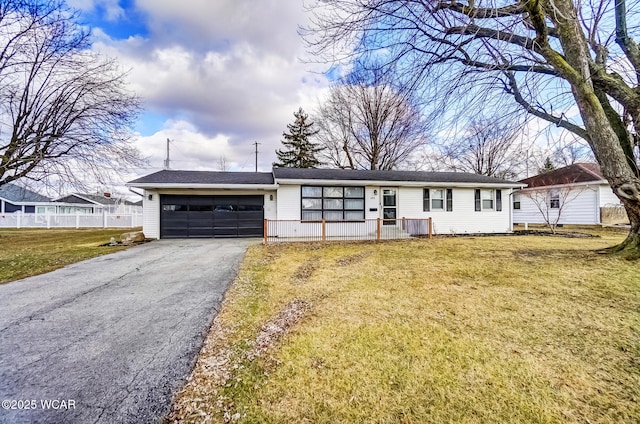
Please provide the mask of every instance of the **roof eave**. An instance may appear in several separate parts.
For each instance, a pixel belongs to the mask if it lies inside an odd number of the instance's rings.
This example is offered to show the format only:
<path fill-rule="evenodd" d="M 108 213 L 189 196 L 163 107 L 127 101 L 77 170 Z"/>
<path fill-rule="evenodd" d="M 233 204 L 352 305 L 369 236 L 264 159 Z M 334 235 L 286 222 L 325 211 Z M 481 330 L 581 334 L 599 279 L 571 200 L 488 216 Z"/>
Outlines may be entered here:
<path fill-rule="evenodd" d="M 606 180 L 598 180 L 596 181 L 591 181 L 571 183 L 559 184 L 539 186 L 531 186 L 523 185 L 522 188 L 524 190 L 541 190 L 559 188 L 568 187 L 566 186 L 578 187 L 596 185 L 605 185 L 609 186 L 609 182 Z"/>
<path fill-rule="evenodd" d="M 324 179 L 288 179 L 278 178 L 279 184 L 283 185 L 323 185 L 368 186 L 376 186 L 395 187 L 399 186 L 408 187 L 449 187 L 472 188 L 489 187 L 512 188 L 522 188 L 524 185 L 520 183 L 512 183 L 506 182 L 502 183 L 476 182 L 459 182 L 429 181 L 400 181 L 378 180 L 346 180 Z"/>
<path fill-rule="evenodd" d="M 274 190 L 278 188 L 278 184 L 205 184 L 183 183 L 139 183 L 132 182 L 124 184 L 127 185 L 125 186 L 146 189 L 189 189 L 193 190 L 202 189 L 223 189 L 230 190 L 228 189 L 249 190 Z"/>

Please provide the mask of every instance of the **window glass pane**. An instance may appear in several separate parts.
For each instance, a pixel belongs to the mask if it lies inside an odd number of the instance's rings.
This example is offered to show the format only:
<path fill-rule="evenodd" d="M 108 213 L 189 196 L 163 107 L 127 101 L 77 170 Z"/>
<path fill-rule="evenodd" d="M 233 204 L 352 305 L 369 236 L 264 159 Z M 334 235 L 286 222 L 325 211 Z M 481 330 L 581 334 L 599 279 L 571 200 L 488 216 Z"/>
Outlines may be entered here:
<path fill-rule="evenodd" d="M 214 210 L 212 205 L 190 205 L 190 211 L 194 211 L 205 212 Z"/>
<path fill-rule="evenodd" d="M 341 187 L 324 187 L 323 189 L 323 193 L 324 197 L 335 197 L 333 198 L 339 197 L 343 197 L 343 188 Z"/>
<path fill-rule="evenodd" d="M 316 221 L 320 221 L 322 218 L 322 212 L 320 211 L 303 211 L 302 214 L 302 220 Z"/>
<path fill-rule="evenodd" d="M 343 212 L 341 211 L 325 211 L 323 214 L 325 220 L 337 221 L 342 220 L 343 220 Z"/>
<path fill-rule="evenodd" d="M 396 217 L 396 209 L 394 208 L 383 208 L 383 218 L 386 219 L 395 219 Z"/>
<path fill-rule="evenodd" d="M 216 205 L 214 211 L 219 212 L 231 212 L 234 210 L 234 206 L 229 204 L 225 205 Z"/>
<path fill-rule="evenodd" d="M 322 197 L 322 188 L 320 187 L 315 187 L 303 186 L 302 189 L 302 197 Z"/>
<path fill-rule="evenodd" d="M 345 219 L 348 220 L 363 220 L 364 218 L 364 212 L 362 211 L 346 211 L 345 214 Z"/>
<path fill-rule="evenodd" d="M 313 199 L 303 198 L 302 201 L 302 208 L 305 209 L 321 209 L 322 207 L 322 199 Z"/>
<path fill-rule="evenodd" d="M 435 190 L 431 190 L 432 204 L 432 209 L 444 209 L 444 190 L 440 189 L 433 189 Z"/>
<path fill-rule="evenodd" d="M 323 209 L 343 209 L 343 200 L 341 199 L 324 199 Z"/>
<path fill-rule="evenodd" d="M 550 192 L 550 207 L 554 209 L 559 209 L 560 200 L 560 196 L 559 191 L 555 190 Z"/>
<path fill-rule="evenodd" d="M 344 190 L 344 197 L 355 198 L 363 198 L 364 196 L 364 188 L 362 187 L 345 187 Z"/>
<path fill-rule="evenodd" d="M 492 209 L 494 208 L 493 191 L 494 190 L 481 190 L 482 202 L 482 209 Z"/>
<path fill-rule="evenodd" d="M 364 208 L 364 199 L 345 199 L 344 204 L 344 208 L 350 210 L 358 209 L 359 210 L 363 210 Z"/>
<path fill-rule="evenodd" d="M 383 190 L 383 206 L 396 206 L 396 191 L 392 189 L 387 189 Z"/>

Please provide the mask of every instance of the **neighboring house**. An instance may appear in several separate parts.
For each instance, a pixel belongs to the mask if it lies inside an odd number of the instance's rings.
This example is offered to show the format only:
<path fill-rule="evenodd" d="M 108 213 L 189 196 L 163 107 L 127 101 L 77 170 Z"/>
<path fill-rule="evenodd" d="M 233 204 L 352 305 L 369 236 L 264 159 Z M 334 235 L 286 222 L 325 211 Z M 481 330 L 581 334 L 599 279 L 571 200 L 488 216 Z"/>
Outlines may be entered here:
<path fill-rule="evenodd" d="M 62 214 L 73 214 L 78 213 L 83 214 L 102 213 L 100 212 L 129 214 L 142 212 L 142 207 L 135 202 L 120 198 L 112 197 L 110 193 L 105 193 L 102 195 L 77 193 L 73 193 L 54 200 L 60 204 L 58 212 Z"/>
<path fill-rule="evenodd" d="M 12 183 L 8 183 L 0 186 L 0 214 L 19 212 L 24 213 L 43 213 L 47 210 L 55 211 L 55 206 L 49 198 L 26 188 L 17 185 Z"/>
<path fill-rule="evenodd" d="M 514 192 L 513 199 L 513 222 L 517 223 L 561 225 L 566 224 L 578 224 L 587 225 L 607 223 L 607 216 L 614 214 L 620 215 L 624 222 L 627 218 L 619 200 L 615 195 L 607 181 L 602 175 L 598 165 L 591 163 L 577 163 L 568 166 L 544 173 L 522 180 L 521 183 L 526 184 L 526 188 Z"/>
<path fill-rule="evenodd" d="M 385 225 L 398 226 L 402 217 L 415 219 L 432 217 L 435 233 L 444 234 L 467 233 L 504 233 L 512 230 L 510 197 L 513 189 L 523 187 L 520 183 L 475 174 L 442 172 L 380 171 L 325 169 L 274 168 L 270 173 L 184 171 L 163 170 L 129 182 L 128 186 L 144 189 L 143 230 L 148 238 L 199 237 L 258 237 L 263 235 L 264 219 L 292 222 L 279 237 L 300 236 L 313 224 L 323 219 L 328 222 L 345 224 L 344 231 L 357 231 L 364 226 L 366 220 L 386 219 Z"/>

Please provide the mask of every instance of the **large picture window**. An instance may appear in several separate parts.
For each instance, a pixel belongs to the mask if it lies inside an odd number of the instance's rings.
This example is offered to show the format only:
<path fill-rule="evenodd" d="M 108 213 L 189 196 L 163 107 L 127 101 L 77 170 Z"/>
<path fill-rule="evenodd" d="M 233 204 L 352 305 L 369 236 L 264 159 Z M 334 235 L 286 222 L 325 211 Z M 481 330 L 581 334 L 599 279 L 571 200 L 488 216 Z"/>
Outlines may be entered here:
<path fill-rule="evenodd" d="M 303 221 L 318 221 L 324 219 L 328 221 L 355 221 L 364 219 L 364 187 L 339 187 L 303 186 L 301 189 L 301 217 Z"/>

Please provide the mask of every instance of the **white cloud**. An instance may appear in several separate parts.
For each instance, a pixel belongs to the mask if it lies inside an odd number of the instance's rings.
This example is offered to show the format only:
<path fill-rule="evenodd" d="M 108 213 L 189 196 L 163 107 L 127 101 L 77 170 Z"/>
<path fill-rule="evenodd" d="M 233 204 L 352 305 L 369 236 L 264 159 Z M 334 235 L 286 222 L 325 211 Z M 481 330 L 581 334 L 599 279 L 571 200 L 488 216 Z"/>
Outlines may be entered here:
<path fill-rule="evenodd" d="M 190 129 L 175 137 L 189 143 L 194 153 L 185 157 L 181 169 L 192 169 L 204 166 L 205 159 L 218 154 L 222 139 L 226 148 L 225 157 L 237 167 L 242 167 L 247 153 L 252 151 L 254 141 L 260 142 L 260 170 L 270 169 L 286 125 L 293 121 L 293 112 L 301 106 L 309 112 L 314 108 L 316 99 L 329 82 L 320 73 L 309 73 L 310 66 L 298 60 L 305 52 L 297 30 L 304 17 L 302 4 L 285 4 L 276 0 L 256 2 L 251 0 L 231 1 L 191 1 L 188 8 L 176 1 L 138 0 L 137 6 L 148 19 L 148 34 L 117 41 L 100 30 L 94 31 L 97 41 L 94 48 L 110 57 L 116 57 L 125 69 L 130 69 L 129 79 L 133 90 L 141 96 L 148 112 L 167 117 L 166 128 L 161 128 L 151 136 L 163 144 L 167 130 L 176 131 L 177 122 L 188 123 Z M 144 154 L 157 154 L 151 141 L 139 144 Z"/>

